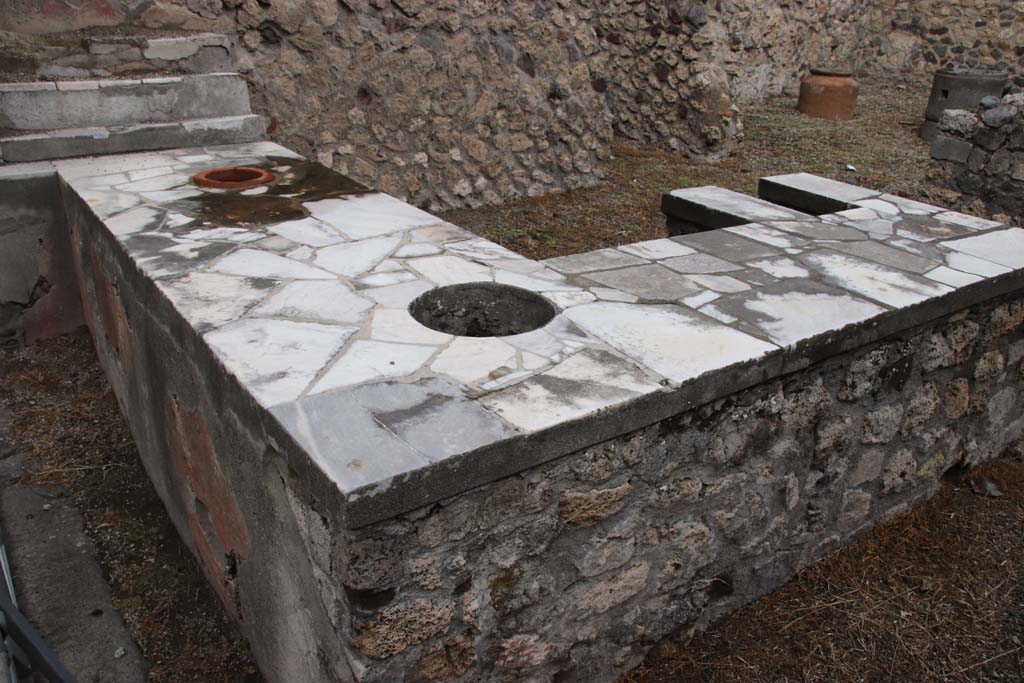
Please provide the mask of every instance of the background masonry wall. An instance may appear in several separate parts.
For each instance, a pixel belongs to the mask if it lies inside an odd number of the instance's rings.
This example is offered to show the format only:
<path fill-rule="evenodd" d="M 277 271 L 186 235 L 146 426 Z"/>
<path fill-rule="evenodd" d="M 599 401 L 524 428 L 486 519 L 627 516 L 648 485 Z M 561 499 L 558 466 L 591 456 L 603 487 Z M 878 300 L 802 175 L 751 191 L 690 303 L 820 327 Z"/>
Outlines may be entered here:
<path fill-rule="evenodd" d="M 1024 2 L 1016 0 L 880 0 L 871 3 L 871 9 L 865 17 L 866 38 L 862 58 L 865 65 L 875 65 L 882 69 L 934 69 L 949 65 L 964 68 L 984 68 L 1008 71 L 1016 75 L 1015 81 L 1018 86 L 1024 86 Z"/>
<path fill-rule="evenodd" d="M 56 77 L 87 73 L 98 65 L 138 72 L 223 68 L 224 56 L 216 37 L 204 38 L 196 52 L 166 44 L 150 50 L 141 39 L 93 40 L 87 57 L 66 54 L 66 45 L 80 41 L 81 35 L 61 39 L 65 52 L 27 36 L 63 31 L 114 27 L 120 32 L 217 32 L 233 41 L 235 64 L 250 80 L 257 109 L 276 118 L 276 139 L 368 184 L 433 210 L 502 202 L 514 197 L 589 186 L 600 180 L 614 134 L 712 161 L 730 154 L 743 135 L 735 105 L 793 88 L 813 64 L 851 64 L 860 69 L 931 69 L 947 64 L 1020 70 L 1024 55 L 1024 2 L 999 0 L 794 0 L 772 4 L 748 0 L 516 0 L 160 0 L 142 3 L 126 0 L 56 1 L 9 0 L 16 10 L 0 14 L 0 30 L 16 55 L 6 62 Z"/>
<path fill-rule="evenodd" d="M 933 142 L 931 151 L 932 157 L 944 162 L 943 167 L 949 183 L 969 199 L 973 198 L 982 202 L 989 213 L 1004 215 L 1018 221 L 1024 218 L 1024 93 L 1007 94 L 1000 100 L 993 98 L 977 111 L 947 110 L 940 119 L 938 135 Z"/>

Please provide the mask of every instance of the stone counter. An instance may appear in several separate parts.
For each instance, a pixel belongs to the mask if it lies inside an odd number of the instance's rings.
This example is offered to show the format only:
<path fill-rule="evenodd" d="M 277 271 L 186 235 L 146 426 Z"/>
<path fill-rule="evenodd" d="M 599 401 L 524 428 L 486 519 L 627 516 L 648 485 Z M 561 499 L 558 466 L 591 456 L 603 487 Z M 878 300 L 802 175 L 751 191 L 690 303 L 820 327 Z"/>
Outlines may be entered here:
<path fill-rule="evenodd" d="M 770 179 L 796 196 L 788 210 L 713 189 L 675 193 L 679 201 L 714 204 L 745 222 L 716 230 L 535 262 L 267 143 L 57 162 L 85 307 L 100 356 L 158 492 L 228 609 L 241 621 L 268 680 L 603 680 L 638 661 L 648 646 L 677 626 L 710 620 L 769 589 L 861 529 L 929 494 L 948 466 L 992 456 L 1020 433 L 1019 376 L 1024 230 L 802 174 Z M 456 336 L 420 325 L 409 305 L 439 287 L 481 282 L 515 287 L 549 301 L 553 315 L 536 330 L 498 337 Z M 190 184 L 192 173 L 225 164 L 260 166 L 277 175 L 274 184 L 238 192 L 207 191 Z M 819 217 L 801 211 L 800 194 L 848 207 Z"/>

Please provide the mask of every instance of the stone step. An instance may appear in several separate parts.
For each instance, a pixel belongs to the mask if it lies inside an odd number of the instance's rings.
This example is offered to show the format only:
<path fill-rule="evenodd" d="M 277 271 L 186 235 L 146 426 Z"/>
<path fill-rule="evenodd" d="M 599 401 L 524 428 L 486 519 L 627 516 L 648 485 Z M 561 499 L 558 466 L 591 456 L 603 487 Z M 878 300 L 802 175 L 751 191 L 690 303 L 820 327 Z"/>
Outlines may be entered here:
<path fill-rule="evenodd" d="M 170 122 L 148 123 L 120 126 L 63 129 L 4 138 L 0 138 L 0 159 L 4 162 L 22 162 L 149 150 L 245 143 L 265 139 L 266 121 L 264 117 L 253 114 L 206 118 Z"/>
<path fill-rule="evenodd" d="M 807 214 L 743 194 L 717 187 L 697 187 L 676 190 L 662 195 L 662 212 L 666 215 L 669 234 L 673 236 L 764 221 L 791 220 L 807 220 L 813 218 Z"/>
<path fill-rule="evenodd" d="M 217 73 L 131 80 L 93 80 L 15 83 L 0 84 L 0 128 L 42 131 L 180 121 L 251 114 L 248 87 L 238 73 Z"/>

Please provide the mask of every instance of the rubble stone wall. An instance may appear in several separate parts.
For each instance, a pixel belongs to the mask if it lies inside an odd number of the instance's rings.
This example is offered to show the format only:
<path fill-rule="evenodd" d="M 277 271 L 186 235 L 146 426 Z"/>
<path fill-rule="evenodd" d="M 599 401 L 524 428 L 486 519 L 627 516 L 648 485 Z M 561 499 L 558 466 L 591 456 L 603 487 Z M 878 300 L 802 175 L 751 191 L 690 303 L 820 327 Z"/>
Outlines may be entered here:
<path fill-rule="evenodd" d="M 914 70 L 931 70 L 949 65 L 960 68 L 1004 70 L 1016 75 L 1016 85 L 1024 85 L 1024 3 L 1017 0 L 875 0 L 864 19 L 867 39 L 861 59 L 865 66 L 883 69 Z"/>
<path fill-rule="evenodd" d="M 941 321 L 726 398 L 438 504 L 370 527 L 331 536 L 321 526 L 305 526 L 307 544 L 324 577 L 323 599 L 365 680 L 605 681 L 639 663 L 648 647 L 675 629 L 691 624 L 700 627 L 777 587 L 800 569 L 878 522 L 933 494 L 947 469 L 993 457 L 1024 430 L 1020 384 L 1024 366 L 1024 302 L 1018 299 L 954 314 Z M 313 509 L 304 518 L 320 519 Z"/>
<path fill-rule="evenodd" d="M 994 98 L 977 111 L 947 110 L 939 121 L 939 134 L 933 142 L 931 153 L 933 158 L 944 162 L 950 183 L 968 199 L 980 199 L 992 214 L 1005 214 L 1011 220 L 1024 221 L 1024 93 L 1008 94 L 1000 101 Z"/>
<path fill-rule="evenodd" d="M 45 10 L 45 22 L 32 2 L 16 0 L 23 8 L 0 19 L 0 29 L 28 33 L 95 26 L 223 33 L 232 38 L 236 65 L 251 81 L 256 109 L 276 119 L 276 139 L 370 185 L 433 209 L 501 202 L 516 197 L 592 185 L 602 177 L 614 134 L 712 161 L 728 155 L 742 136 L 740 117 L 732 102 L 753 100 L 795 85 L 812 63 L 853 60 L 861 37 L 866 0 L 800 0 L 767 6 L 754 0 L 663 0 L 594 2 L 590 0 L 443 0 L 162 0 L 154 3 L 96 0 L 79 9 Z M 146 71 L 146 50 L 127 40 L 120 46 L 104 40 L 87 46 L 94 53 L 79 59 L 63 56 L 40 72 L 59 76 L 104 69 Z"/>

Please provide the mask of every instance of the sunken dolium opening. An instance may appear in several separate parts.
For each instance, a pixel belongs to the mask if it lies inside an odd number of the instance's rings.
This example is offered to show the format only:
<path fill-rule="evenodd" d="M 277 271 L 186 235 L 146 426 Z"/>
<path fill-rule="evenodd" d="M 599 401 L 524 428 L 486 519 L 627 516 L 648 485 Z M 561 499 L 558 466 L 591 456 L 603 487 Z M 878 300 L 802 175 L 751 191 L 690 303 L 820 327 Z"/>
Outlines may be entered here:
<path fill-rule="evenodd" d="M 456 336 L 479 337 L 496 337 L 520 334 L 543 327 L 555 316 L 556 310 L 553 304 L 539 294 L 517 287 L 486 282 L 451 285 L 430 290 L 416 298 L 409 306 L 409 312 L 418 322 L 431 329 Z"/>
<path fill-rule="evenodd" d="M 210 169 L 201 172 L 193 176 L 193 181 L 196 185 L 213 188 L 224 189 L 248 189 L 272 182 L 276 178 L 271 172 L 261 168 L 244 166 L 235 166 Z"/>

